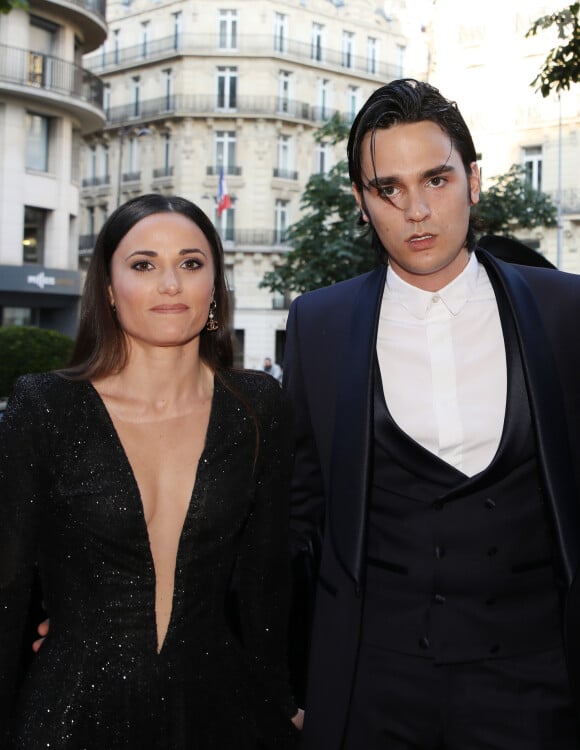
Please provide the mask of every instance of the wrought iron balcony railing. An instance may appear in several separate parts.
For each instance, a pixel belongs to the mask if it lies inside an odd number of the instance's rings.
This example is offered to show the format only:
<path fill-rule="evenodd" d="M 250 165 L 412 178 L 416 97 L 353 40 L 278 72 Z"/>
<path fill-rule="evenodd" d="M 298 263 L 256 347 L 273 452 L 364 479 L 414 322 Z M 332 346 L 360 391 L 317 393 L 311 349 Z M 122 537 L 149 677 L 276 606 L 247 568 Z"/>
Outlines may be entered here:
<path fill-rule="evenodd" d="M 82 100 L 102 109 L 103 103 L 103 82 L 91 72 L 71 62 L 49 55 L 31 50 L 13 47 L 0 43 L 0 81 L 52 92 Z"/>

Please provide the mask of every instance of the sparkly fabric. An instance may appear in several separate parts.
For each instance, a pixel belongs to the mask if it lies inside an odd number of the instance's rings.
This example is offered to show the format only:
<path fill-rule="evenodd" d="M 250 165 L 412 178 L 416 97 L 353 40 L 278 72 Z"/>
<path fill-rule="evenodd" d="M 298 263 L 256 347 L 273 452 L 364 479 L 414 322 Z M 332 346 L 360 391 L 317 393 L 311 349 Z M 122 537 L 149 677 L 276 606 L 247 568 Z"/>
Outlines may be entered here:
<path fill-rule="evenodd" d="M 288 585 L 287 536 L 287 496 L 291 458 L 288 417 L 277 382 L 258 373 L 229 372 L 216 376 L 208 432 L 178 550 L 172 616 L 162 650 L 157 654 L 154 570 L 142 506 L 134 476 L 103 402 L 90 383 L 68 381 L 54 373 L 20 378 L 0 427 L 0 733 L 2 749 L 109 750 L 247 750 L 297 747 L 298 734 L 288 718 L 296 711 L 287 686 L 286 635 Z M 50 617 L 50 633 L 20 686 L 17 664 L 35 562 L 40 570 L 44 602 Z M 233 580 L 237 607 L 230 605 Z"/>

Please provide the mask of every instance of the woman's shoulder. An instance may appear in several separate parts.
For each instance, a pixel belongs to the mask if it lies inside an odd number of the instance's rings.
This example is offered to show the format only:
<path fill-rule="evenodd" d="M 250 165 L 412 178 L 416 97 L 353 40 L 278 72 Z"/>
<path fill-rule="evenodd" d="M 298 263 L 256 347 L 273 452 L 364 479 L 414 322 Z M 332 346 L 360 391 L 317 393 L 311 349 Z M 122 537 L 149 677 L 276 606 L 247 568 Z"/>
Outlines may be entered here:
<path fill-rule="evenodd" d="M 267 373 L 254 370 L 231 369 L 220 371 L 217 376 L 225 383 L 228 390 L 253 409 L 259 412 L 263 406 L 278 406 L 283 400 L 282 389 L 279 382 Z"/>
<path fill-rule="evenodd" d="M 69 403 L 74 397 L 74 393 L 83 385 L 82 381 L 73 381 L 56 372 L 33 373 L 20 376 L 16 381 L 8 400 L 9 406 L 32 404 L 57 404 L 65 402 Z"/>

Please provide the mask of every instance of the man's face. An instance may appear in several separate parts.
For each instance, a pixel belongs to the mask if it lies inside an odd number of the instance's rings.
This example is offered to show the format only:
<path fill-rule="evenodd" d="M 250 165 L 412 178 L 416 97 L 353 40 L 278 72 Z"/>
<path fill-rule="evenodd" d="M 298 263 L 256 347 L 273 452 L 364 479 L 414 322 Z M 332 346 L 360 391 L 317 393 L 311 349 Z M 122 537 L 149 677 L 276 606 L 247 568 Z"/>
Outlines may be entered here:
<path fill-rule="evenodd" d="M 391 266 L 405 281 L 425 290 L 437 291 L 454 279 L 464 268 L 468 260 L 466 242 L 471 204 L 478 203 L 480 187 L 479 171 L 476 163 L 471 164 L 471 175 L 467 176 L 460 155 L 453 146 L 450 138 L 435 122 L 424 121 L 393 126 L 374 133 L 374 159 L 371 153 L 372 137 L 368 132 L 362 143 L 362 160 L 364 189 L 361 194 L 353 184 L 354 193 L 365 220 L 371 223 L 388 253 Z"/>

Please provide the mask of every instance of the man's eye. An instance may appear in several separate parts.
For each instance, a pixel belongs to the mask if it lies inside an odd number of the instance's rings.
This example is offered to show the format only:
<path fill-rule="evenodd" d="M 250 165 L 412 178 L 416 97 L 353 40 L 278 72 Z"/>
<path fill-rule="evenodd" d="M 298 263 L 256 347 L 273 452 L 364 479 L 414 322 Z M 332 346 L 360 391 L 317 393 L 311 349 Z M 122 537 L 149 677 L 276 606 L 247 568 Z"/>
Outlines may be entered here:
<path fill-rule="evenodd" d="M 446 183 L 448 181 L 442 176 L 436 176 L 432 178 L 431 177 L 430 184 L 434 187 L 438 187 Z"/>
<path fill-rule="evenodd" d="M 391 199 L 395 197 L 400 194 L 400 189 L 395 186 L 391 185 L 381 187 L 378 191 L 380 196 L 386 198 Z"/>

